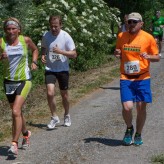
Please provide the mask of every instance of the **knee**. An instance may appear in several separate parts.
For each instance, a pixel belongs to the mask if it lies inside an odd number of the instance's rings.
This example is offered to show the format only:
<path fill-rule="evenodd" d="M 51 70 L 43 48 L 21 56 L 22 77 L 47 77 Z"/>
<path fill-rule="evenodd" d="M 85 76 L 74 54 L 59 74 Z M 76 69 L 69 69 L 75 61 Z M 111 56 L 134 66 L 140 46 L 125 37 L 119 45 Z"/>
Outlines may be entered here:
<path fill-rule="evenodd" d="M 128 112 L 128 111 L 132 111 L 133 107 L 133 103 L 131 102 L 126 102 L 122 104 L 123 108 L 123 111 Z"/>
<path fill-rule="evenodd" d="M 48 90 L 47 95 L 49 98 L 56 96 L 55 95 L 54 91 L 49 91 Z"/>
<path fill-rule="evenodd" d="M 62 99 L 64 100 L 68 100 L 68 94 L 66 93 L 62 94 L 61 95 Z"/>
<path fill-rule="evenodd" d="M 15 117 L 20 117 L 21 115 L 21 110 L 17 108 L 13 108 L 12 111 L 12 115 Z"/>
<path fill-rule="evenodd" d="M 132 111 L 132 108 L 123 108 L 123 112 L 126 112 L 127 113 Z"/>

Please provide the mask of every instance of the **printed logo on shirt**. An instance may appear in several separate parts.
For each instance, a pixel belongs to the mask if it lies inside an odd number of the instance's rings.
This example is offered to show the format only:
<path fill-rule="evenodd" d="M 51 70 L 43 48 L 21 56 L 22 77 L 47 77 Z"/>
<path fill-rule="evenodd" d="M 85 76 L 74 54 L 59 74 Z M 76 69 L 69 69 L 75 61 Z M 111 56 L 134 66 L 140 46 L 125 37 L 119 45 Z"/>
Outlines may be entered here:
<path fill-rule="evenodd" d="M 124 45 L 123 50 L 126 51 L 140 52 L 141 48 L 140 46 L 128 45 Z"/>

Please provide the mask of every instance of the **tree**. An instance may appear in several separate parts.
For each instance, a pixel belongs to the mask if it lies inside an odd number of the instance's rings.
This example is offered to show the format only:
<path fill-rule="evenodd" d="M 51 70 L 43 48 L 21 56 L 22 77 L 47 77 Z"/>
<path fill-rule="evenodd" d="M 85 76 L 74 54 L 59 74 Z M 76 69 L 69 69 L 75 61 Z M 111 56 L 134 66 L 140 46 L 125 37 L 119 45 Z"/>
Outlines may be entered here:
<path fill-rule="evenodd" d="M 145 22 L 144 26 L 145 30 L 146 28 L 147 30 L 150 23 L 151 18 L 153 15 L 155 10 L 162 10 L 164 7 L 164 5 L 163 0 L 132 0 L 105 0 L 106 3 L 111 7 L 115 7 L 119 9 L 121 13 L 120 16 L 122 21 L 125 14 L 128 14 L 132 12 L 139 12 L 143 17 L 144 22 Z"/>

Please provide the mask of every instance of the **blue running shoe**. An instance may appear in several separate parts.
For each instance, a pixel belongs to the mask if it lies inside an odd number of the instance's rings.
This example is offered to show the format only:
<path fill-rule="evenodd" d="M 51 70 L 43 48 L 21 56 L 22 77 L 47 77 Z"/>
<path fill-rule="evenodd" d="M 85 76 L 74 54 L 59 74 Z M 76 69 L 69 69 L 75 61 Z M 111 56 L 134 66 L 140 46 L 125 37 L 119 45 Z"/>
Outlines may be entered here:
<path fill-rule="evenodd" d="M 128 129 L 127 129 L 125 133 L 125 135 L 123 139 L 123 141 L 124 145 L 128 146 L 132 144 L 133 143 L 132 138 L 134 131 L 134 129 L 132 128 Z"/>
<path fill-rule="evenodd" d="M 141 139 L 141 134 L 135 134 L 134 141 L 134 145 L 139 146 L 143 144 L 142 137 Z"/>

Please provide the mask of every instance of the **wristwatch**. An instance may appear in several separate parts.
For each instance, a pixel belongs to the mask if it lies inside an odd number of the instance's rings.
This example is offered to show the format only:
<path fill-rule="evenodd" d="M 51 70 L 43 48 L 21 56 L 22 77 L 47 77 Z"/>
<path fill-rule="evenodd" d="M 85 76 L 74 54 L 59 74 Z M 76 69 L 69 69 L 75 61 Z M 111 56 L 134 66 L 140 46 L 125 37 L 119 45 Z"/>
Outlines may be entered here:
<path fill-rule="evenodd" d="M 37 67 L 38 65 L 37 61 L 33 61 L 32 63 L 34 63 Z"/>

